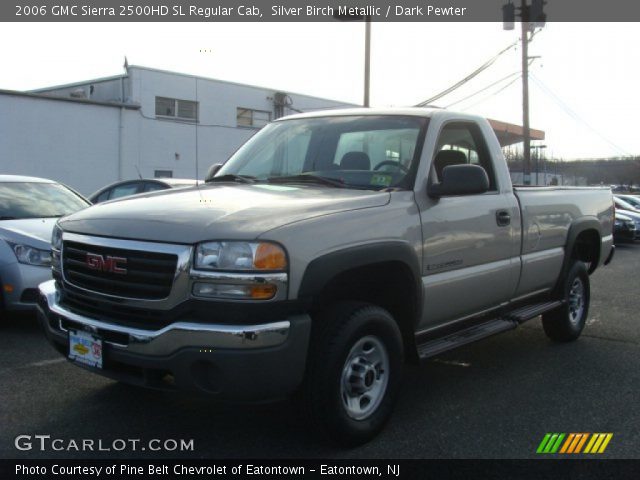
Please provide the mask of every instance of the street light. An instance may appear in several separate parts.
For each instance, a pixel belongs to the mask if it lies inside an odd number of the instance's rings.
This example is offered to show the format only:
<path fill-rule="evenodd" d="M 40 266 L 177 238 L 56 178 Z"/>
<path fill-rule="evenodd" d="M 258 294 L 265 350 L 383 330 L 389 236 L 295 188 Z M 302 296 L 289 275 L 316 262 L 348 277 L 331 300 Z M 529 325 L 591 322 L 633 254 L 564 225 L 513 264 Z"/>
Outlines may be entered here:
<path fill-rule="evenodd" d="M 358 21 L 365 20 L 365 54 L 364 69 L 364 96 L 363 103 L 364 107 L 370 107 L 370 66 L 371 54 L 370 49 L 371 27 L 371 16 L 369 15 L 346 14 L 342 15 L 337 13 L 332 16 L 339 21 Z"/>

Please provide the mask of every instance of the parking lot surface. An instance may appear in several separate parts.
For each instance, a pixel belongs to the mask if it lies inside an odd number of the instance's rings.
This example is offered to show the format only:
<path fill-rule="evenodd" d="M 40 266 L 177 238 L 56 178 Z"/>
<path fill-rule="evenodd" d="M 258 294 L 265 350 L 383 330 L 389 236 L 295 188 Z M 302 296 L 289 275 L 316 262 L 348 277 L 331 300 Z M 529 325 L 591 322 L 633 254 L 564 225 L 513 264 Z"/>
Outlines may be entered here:
<path fill-rule="evenodd" d="M 640 244 L 619 246 L 613 264 L 596 272 L 592 278 L 592 301 L 587 327 L 578 341 L 568 344 L 554 344 L 546 338 L 539 319 L 532 320 L 520 328 L 453 351 L 405 371 L 404 384 L 394 415 L 382 434 L 363 447 L 345 450 L 334 448 L 310 435 L 307 423 L 288 402 L 262 406 L 219 405 L 206 398 L 145 390 L 122 385 L 70 365 L 47 344 L 33 314 L 1 319 L 0 330 L 0 456 L 4 458 L 152 458 L 157 457 L 228 458 L 534 458 L 536 449 L 546 432 L 611 432 L 614 436 L 601 458 L 640 458 L 640 293 Z M 149 450 L 97 451 L 61 451 L 17 450 L 13 442 L 18 435 L 47 435 L 64 440 L 101 439 L 109 446 L 114 439 L 141 439 L 142 443 L 152 439 L 193 439 L 193 451 L 153 452 Z"/>

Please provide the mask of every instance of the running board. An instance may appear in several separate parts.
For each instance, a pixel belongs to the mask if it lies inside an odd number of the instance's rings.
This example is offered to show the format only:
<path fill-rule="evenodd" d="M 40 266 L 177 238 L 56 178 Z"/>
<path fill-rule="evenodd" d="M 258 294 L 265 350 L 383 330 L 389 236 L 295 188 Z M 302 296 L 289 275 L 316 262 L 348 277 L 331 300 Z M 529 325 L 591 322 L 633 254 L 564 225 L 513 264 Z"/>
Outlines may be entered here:
<path fill-rule="evenodd" d="M 507 319 L 517 322 L 519 324 L 536 317 L 551 310 L 555 309 L 563 305 L 564 301 L 551 301 L 528 305 L 509 312 L 506 316 Z"/>
<path fill-rule="evenodd" d="M 564 301 L 548 301 L 525 306 L 504 314 L 504 316 L 495 318 L 450 334 L 440 338 L 430 340 L 418 345 L 417 349 L 420 359 L 425 359 L 453 349 L 508 330 L 514 329 L 520 324 L 524 322 L 563 305 Z"/>
<path fill-rule="evenodd" d="M 473 326 L 457 332 L 448 335 L 444 337 L 428 341 L 418 346 L 418 354 L 421 359 L 425 359 L 460 346 L 468 344 L 480 339 L 491 336 L 498 333 L 516 328 L 518 324 L 513 321 L 501 318 L 497 318 L 478 325 Z"/>

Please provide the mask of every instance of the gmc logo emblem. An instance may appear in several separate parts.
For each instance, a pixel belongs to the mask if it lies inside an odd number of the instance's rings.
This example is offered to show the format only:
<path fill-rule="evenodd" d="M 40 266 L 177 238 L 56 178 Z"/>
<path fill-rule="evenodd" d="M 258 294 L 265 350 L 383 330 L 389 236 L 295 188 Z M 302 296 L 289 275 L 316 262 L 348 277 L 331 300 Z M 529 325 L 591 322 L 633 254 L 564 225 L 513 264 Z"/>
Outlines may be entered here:
<path fill-rule="evenodd" d="M 127 265 L 127 259 L 122 257 L 109 256 L 105 256 L 98 254 L 87 252 L 85 261 L 88 269 L 118 274 L 127 274 L 126 263 Z"/>

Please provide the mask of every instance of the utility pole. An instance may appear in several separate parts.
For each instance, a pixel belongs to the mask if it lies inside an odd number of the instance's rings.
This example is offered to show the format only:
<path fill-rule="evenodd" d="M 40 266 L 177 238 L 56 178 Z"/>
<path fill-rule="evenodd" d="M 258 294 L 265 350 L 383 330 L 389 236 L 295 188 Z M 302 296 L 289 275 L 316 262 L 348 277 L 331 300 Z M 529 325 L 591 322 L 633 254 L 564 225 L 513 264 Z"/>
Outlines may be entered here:
<path fill-rule="evenodd" d="M 365 55 L 364 64 L 364 92 L 363 107 L 370 107 L 370 73 L 371 51 L 371 15 L 347 14 L 342 15 L 337 13 L 332 16 L 337 20 L 342 21 L 365 21 L 365 48 L 364 57 Z"/>
<path fill-rule="evenodd" d="M 365 108 L 370 106 L 370 64 L 371 56 L 370 52 L 371 30 L 371 16 L 366 14 L 365 21 L 365 52 L 364 87 L 364 100 L 363 104 Z"/>
<path fill-rule="evenodd" d="M 529 59 L 528 56 L 529 11 L 526 0 L 521 0 L 521 9 L 522 63 L 522 91 L 523 97 L 522 101 L 523 105 L 523 141 L 524 145 L 523 156 L 523 182 L 526 186 L 530 184 L 531 168 L 530 139 L 529 110 L 528 64 Z"/>
<path fill-rule="evenodd" d="M 523 183 L 526 185 L 530 184 L 531 178 L 531 147 L 529 113 L 529 92 L 528 77 L 529 61 L 531 58 L 528 54 L 529 31 L 533 31 L 537 27 L 543 27 L 546 21 L 546 15 L 543 10 L 543 6 L 547 3 L 545 0 L 531 0 L 531 5 L 527 5 L 527 0 L 521 0 L 519 14 L 521 21 L 521 27 L 522 57 L 521 61 L 522 75 L 522 94 L 523 132 Z M 503 17 L 503 30 L 513 30 L 516 16 L 516 8 L 511 0 L 502 7 Z"/>

